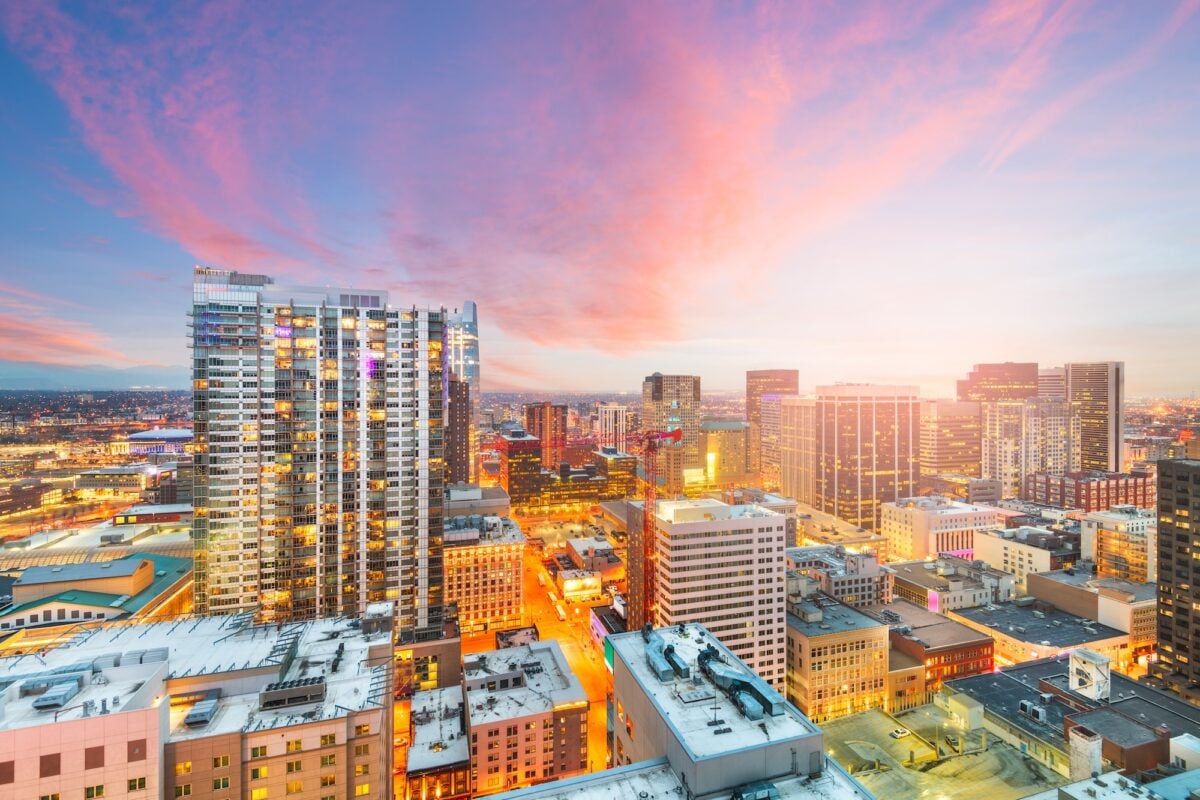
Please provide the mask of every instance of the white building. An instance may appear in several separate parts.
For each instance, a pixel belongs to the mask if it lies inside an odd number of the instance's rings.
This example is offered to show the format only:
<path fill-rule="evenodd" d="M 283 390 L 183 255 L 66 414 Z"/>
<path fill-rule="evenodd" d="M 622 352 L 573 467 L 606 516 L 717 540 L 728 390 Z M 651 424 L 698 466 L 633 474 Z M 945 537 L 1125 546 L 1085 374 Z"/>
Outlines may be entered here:
<path fill-rule="evenodd" d="M 1003 499 L 1020 497 L 1027 476 L 1041 472 L 1056 475 L 1079 469 L 1080 460 L 1078 444 L 1080 419 L 1066 400 L 1052 397 L 1034 397 L 1021 400 L 987 402 L 983 406 L 982 477 L 1000 481 Z"/>
<path fill-rule="evenodd" d="M 786 582 L 785 577 L 786 517 L 757 505 L 730 505 L 711 499 L 660 501 L 657 506 L 656 624 L 662 626 L 690 622 L 702 624 L 773 686 L 783 689 L 786 678 Z"/>
<path fill-rule="evenodd" d="M 980 532 L 976 537 L 975 558 L 996 569 L 1014 575 L 1017 591 L 1024 594 L 1026 587 L 1026 575 L 1072 567 L 1080 554 L 1066 539 L 1048 530 L 1029 526 L 1019 528 Z"/>
<path fill-rule="evenodd" d="M 610 402 L 604 402 L 596 404 L 597 420 L 597 443 L 599 447 L 611 447 L 620 452 L 628 452 L 627 445 L 627 438 L 628 432 L 627 425 L 628 409 L 626 405 Z"/>
<path fill-rule="evenodd" d="M 1157 578 L 1157 515 L 1155 511 L 1130 505 L 1119 505 L 1105 511 L 1088 513 L 1081 522 L 1081 558 L 1095 563 L 1100 574 L 1117 577 L 1136 582 L 1155 582 Z"/>
<path fill-rule="evenodd" d="M 943 553 L 970 557 L 977 532 L 995 527 L 1000 521 L 998 511 L 993 508 L 978 506 L 938 496 L 905 498 L 881 504 L 881 531 L 887 543 L 887 551 L 892 558 L 905 561 L 931 558 Z"/>

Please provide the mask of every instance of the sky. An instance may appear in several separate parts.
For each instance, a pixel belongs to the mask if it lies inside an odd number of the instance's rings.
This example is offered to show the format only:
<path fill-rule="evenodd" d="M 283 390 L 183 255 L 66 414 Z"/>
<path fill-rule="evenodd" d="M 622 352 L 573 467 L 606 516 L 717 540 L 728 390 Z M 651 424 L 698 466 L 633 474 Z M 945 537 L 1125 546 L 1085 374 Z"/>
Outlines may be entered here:
<path fill-rule="evenodd" d="M 484 390 L 630 390 L 651 372 L 700 374 L 707 389 L 739 389 L 746 369 L 797 367 L 803 388 L 838 381 L 904 382 L 944 396 L 975 362 L 1124 360 L 1131 394 L 1192 393 L 1200 383 L 1200 0 L 1115 3 L 1026 0 L 850 3 L 630 2 L 331 3 L 275 2 L 67 3 L 0 3 L 0 388 L 15 388 L 29 371 L 66 372 L 76 367 L 186 375 L 191 272 L 194 264 L 270 274 L 283 282 L 388 289 L 396 305 L 479 305 Z"/>

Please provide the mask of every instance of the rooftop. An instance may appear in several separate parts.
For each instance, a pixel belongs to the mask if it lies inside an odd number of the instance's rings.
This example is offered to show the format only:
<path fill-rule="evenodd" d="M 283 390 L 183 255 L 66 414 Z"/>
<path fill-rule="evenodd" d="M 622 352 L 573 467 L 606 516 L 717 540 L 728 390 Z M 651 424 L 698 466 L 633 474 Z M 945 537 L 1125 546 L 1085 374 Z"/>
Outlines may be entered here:
<path fill-rule="evenodd" d="M 780 516 L 778 512 L 756 505 L 732 505 L 710 498 L 700 498 L 685 500 L 667 500 L 658 502 L 655 510 L 657 518 L 669 524 L 680 524 L 757 517 Z"/>
<path fill-rule="evenodd" d="M 1156 739 L 1153 729 L 1149 728 L 1143 723 L 1132 720 L 1111 707 L 1102 707 L 1094 710 L 1072 715 L 1072 719 L 1092 731 L 1101 733 L 1104 738 L 1124 748 L 1140 746 Z"/>
<path fill-rule="evenodd" d="M 113 516 L 147 515 L 152 514 L 171 514 L 175 513 L 186 514 L 194 512 L 192 503 L 179 503 L 177 504 L 143 504 L 133 506 Z"/>
<path fill-rule="evenodd" d="M 957 647 L 988 640 L 990 637 L 963 624 L 921 607 L 907 600 L 899 599 L 887 604 L 876 604 L 863 609 L 865 613 L 881 621 L 893 630 L 907 628 L 912 629 L 906 634 L 928 649 L 934 650 L 946 647 Z"/>
<path fill-rule="evenodd" d="M 573 550 L 578 554 L 583 555 L 592 550 L 599 554 L 606 552 L 610 552 L 614 550 L 612 543 L 604 536 L 595 536 L 597 537 L 575 538 L 567 541 L 567 547 Z"/>
<path fill-rule="evenodd" d="M 1012 541 L 1058 554 L 1067 554 L 1079 551 L 1079 544 L 1064 537 L 1060 534 L 1043 528 L 1022 525 L 1021 527 L 998 530 L 977 531 L 976 535 Z"/>
<path fill-rule="evenodd" d="M 1153 792 L 1164 800 L 1188 800 L 1200 791 L 1200 768 L 1185 772 L 1145 784 L 1144 789 Z"/>
<path fill-rule="evenodd" d="M 80 475 L 123 475 L 146 474 L 157 472 L 160 469 L 154 465 L 147 463 L 129 465 L 113 466 L 85 469 L 80 471 Z"/>
<path fill-rule="evenodd" d="M 994 509 L 985 506 L 975 505 L 938 495 L 918 496 L 898 499 L 893 503 L 883 503 L 884 506 L 893 506 L 904 509 L 913 509 L 936 515 L 944 515 L 977 512 L 989 512 L 994 513 Z"/>
<path fill-rule="evenodd" d="M 1001 580 L 1012 580 L 1012 575 L 990 567 L 983 562 L 944 556 L 935 561 L 923 561 L 901 562 L 888 565 L 894 572 L 897 580 L 902 580 L 915 585 L 941 592 L 949 591 L 951 581 L 960 581 L 966 586 L 981 586 L 983 582 L 976 576 L 990 574 Z"/>
<path fill-rule="evenodd" d="M 131 434 L 127 437 L 131 441 L 185 440 L 189 440 L 193 439 L 193 430 L 189 429 L 173 428 L 156 428 Z"/>
<path fill-rule="evenodd" d="M 883 623 L 826 595 L 816 594 L 790 607 L 787 616 L 788 627 L 807 637 L 816 637 L 883 627 Z"/>
<path fill-rule="evenodd" d="M 1039 578 L 1098 592 L 1102 589 L 1109 593 L 1124 593 L 1132 596 L 1132 602 L 1157 601 L 1157 587 L 1156 583 L 1135 582 L 1120 578 L 1107 576 L 1101 576 L 1077 567 L 1071 569 L 1037 573 Z"/>
<path fill-rule="evenodd" d="M 526 538 L 517 523 L 507 517 L 476 515 L 447 517 L 445 521 L 444 542 L 447 547 L 476 544 L 513 544 L 526 542 Z"/>
<path fill-rule="evenodd" d="M 1033 605 L 1018 605 L 1014 603 L 1003 603 L 956 610 L 949 613 L 993 629 L 998 633 L 1020 641 L 1060 648 L 1068 648 L 1099 641 L 1128 636 L 1124 632 L 1091 620 L 1048 607 L 1038 608 Z"/>
<path fill-rule="evenodd" d="M 192 560 L 156 554 L 139 553 L 112 561 L 65 565 L 61 567 L 33 567 L 24 571 L 17 582 L 17 586 L 57 581 L 81 581 L 118 575 L 127 576 L 146 560 L 152 563 L 155 577 L 147 587 L 134 595 L 121 595 L 77 589 L 63 591 L 7 609 L 0 609 L 0 614 L 11 616 L 53 602 L 59 602 L 118 608 L 129 614 L 137 613 L 190 573 L 192 569 Z M 31 582 L 26 582 L 27 574 L 36 570 L 42 572 L 49 570 L 52 577 Z M 94 568 L 94 574 L 88 575 L 88 568 Z M 105 570 L 111 564 L 113 571 Z M 71 577 L 61 577 L 69 573 Z"/>
<path fill-rule="evenodd" d="M 571 670 L 557 641 L 548 640 L 513 645 L 499 650 L 463 656 L 464 681 L 467 687 L 468 713 L 472 726 L 549 712 L 561 706 L 587 703 L 587 697 L 578 679 Z M 508 688 L 502 688 L 504 682 L 508 682 Z"/>
<path fill-rule="evenodd" d="M 439 769 L 458 764 L 470 764 L 470 748 L 469 737 L 466 733 L 463 711 L 463 691 L 461 685 L 446 688 L 415 692 L 412 698 L 411 708 L 412 737 L 407 753 L 407 770 L 410 774 Z"/>
<path fill-rule="evenodd" d="M 688 624 L 655 630 L 664 647 L 673 645 L 675 654 L 688 669 L 688 677 L 680 678 L 673 671 L 668 679 L 661 678 L 661 663 L 656 666 L 650 662 L 648 643 L 640 631 L 610 636 L 607 641 L 612 645 L 615 660 L 619 660 L 642 688 L 693 761 L 729 752 L 740 747 L 820 735 L 820 731 L 751 670 L 701 625 Z M 700 657 L 711 646 L 720 660 L 713 665 L 714 671 L 725 675 L 731 685 L 754 686 L 752 693 L 777 706 L 778 714 L 760 713 L 761 719 L 752 719 L 744 714 L 730 697 L 699 666 Z M 724 721 L 714 727 L 713 719 Z"/>

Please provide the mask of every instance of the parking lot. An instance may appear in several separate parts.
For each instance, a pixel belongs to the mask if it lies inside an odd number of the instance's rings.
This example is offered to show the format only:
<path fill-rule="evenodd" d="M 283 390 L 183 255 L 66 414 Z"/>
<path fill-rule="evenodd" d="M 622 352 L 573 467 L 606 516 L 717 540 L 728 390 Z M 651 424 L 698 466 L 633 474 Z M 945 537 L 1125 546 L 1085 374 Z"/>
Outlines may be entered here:
<path fill-rule="evenodd" d="M 936 706 L 923 706 L 893 717 L 879 711 L 870 711 L 821 724 L 826 736 L 826 750 L 876 796 L 890 800 L 936 800 L 940 798 L 977 797 L 993 800 L 1014 800 L 1067 783 L 1065 778 L 1022 754 L 1010 746 L 980 731 L 964 733 Z M 897 739 L 888 734 L 898 728 L 908 729 L 911 734 Z M 963 752 L 959 754 L 951 745 L 955 741 Z"/>

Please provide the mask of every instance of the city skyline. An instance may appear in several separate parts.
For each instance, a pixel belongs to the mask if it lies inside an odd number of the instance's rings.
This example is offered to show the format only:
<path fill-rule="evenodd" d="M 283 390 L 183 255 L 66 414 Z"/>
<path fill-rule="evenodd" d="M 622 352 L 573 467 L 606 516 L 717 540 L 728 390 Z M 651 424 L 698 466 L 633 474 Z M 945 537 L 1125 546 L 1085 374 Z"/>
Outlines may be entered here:
<path fill-rule="evenodd" d="M 835 10 L 616 5 L 552 7 L 534 15 L 392 6 L 350 17 L 319 7 L 281 21 L 271 11 L 213 5 L 198 15 L 175 5 L 146 12 L 22 5 L 0 11 L 4 162 L 10 190 L 0 202 L 0 388 L 24 388 L 33 378 L 81 386 L 85 368 L 187 379 L 186 333 L 180 325 L 192 264 L 277 274 L 296 284 L 384 287 L 402 304 L 460 307 L 467 298 L 479 302 L 485 390 L 636 391 L 641 378 L 655 371 L 701 375 L 706 389 L 737 390 L 747 369 L 798 368 L 802 389 L 838 381 L 918 384 L 924 396 L 953 397 L 953 384 L 977 363 L 1034 360 L 1044 366 L 1115 359 L 1129 364 L 1128 396 L 1200 391 L 1200 355 L 1186 345 L 1200 335 L 1194 237 L 1197 107 L 1176 89 L 1199 82 L 1197 2 L 1118 8 L 1032 2 Z M 590 46 L 568 46 L 586 30 Z"/>

